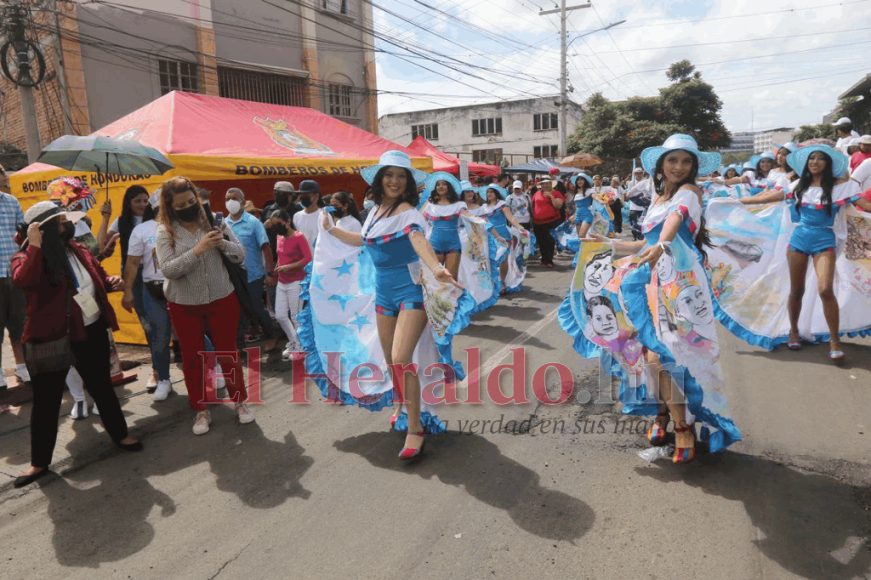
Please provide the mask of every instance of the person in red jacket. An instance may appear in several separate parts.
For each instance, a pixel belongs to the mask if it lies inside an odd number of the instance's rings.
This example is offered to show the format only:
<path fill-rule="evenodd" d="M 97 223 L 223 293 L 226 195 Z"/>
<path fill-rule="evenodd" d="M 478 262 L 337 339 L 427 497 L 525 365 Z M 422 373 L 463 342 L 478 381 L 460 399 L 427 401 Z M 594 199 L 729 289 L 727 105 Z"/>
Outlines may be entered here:
<path fill-rule="evenodd" d="M 85 387 L 100 410 L 100 418 L 108 434 L 120 448 L 130 451 L 142 450 L 141 443 L 128 435 L 127 425 L 111 381 L 109 329 L 118 330 L 115 314 L 108 300 L 108 292 L 121 290 L 123 282 L 119 277 L 110 277 L 87 249 L 72 240 L 75 230 L 74 223 L 85 214 L 78 212 L 65 212 L 52 202 L 42 201 L 25 211 L 26 239 L 11 260 L 12 281 L 23 291 L 27 306 L 27 317 L 22 336 L 27 364 L 30 368 L 33 359 L 28 360 L 29 346 L 60 339 L 68 335 L 75 360 L 74 366 L 83 379 Z M 14 487 L 23 487 L 47 473 L 57 438 L 57 423 L 68 367 L 55 371 L 41 372 L 34 366 L 30 371 L 34 395 L 31 419 L 31 466 L 15 480 Z"/>
<path fill-rule="evenodd" d="M 554 267 L 553 260 L 555 245 L 555 241 L 551 234 L 551 230 L 560 225 L 564 220 L 561 215 L 561 209 L 565 203 L 565 197 L 558 191 L 553 188 L 553 182 L 549 179 L 543 179 L 540 183 L 542 189 L 536 192 L 532 198 L 532 204 L 533 230 L 541 251 L 541 264 L 549 269 Z"/>

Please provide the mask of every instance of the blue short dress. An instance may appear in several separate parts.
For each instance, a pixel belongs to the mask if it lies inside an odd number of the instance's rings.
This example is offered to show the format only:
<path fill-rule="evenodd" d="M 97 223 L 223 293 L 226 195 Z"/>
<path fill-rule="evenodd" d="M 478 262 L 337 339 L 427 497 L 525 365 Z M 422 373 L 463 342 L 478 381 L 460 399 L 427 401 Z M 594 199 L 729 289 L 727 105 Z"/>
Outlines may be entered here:
<path fill-rule="evenodd" d="M 574 219 L 574 224 L 579 225 L 582 223 L 592 224 L 593 220 L 593 214 L 591 210 L 593 200 L 592 195 L 592 187 L 584 193 L 575 194 L 574 201 L 576 209 Z"/>
<path fill-rule="evenodd" d="M 494 206 L 487 205 L 481 206 L 480 216 L 486 218 L 492 224 L 495 231 L 506 241 L 511 239 L 511 235 L 508 229 L 508 224 L 507 219 L 501 208 L 507 207 L 505 201 L 498 201 Z"/>
<path fill-rule="evenodd" d="M 851 180 L 833 187 L 831 209 L 822 202 L 822 187 L 810 187 L 803 193 L 800 206 L 796 202 L 794 191 L 799 181 L 793 183 L 786 196 L 792 222 L 797 224 L 790 237 L 789 250 L 811 256 L 836 249 L 836 236 L 834 231 L 835 219 L 840 209 L 846 204 L 855 201 L 861 193 L 859 184 Z"/>
<path fill-rule="evenodd" d="M 369 213 L 362 230 L 364 247 L 375 267 L 375 279 L 376 313 L 389 316 L 398 316 L 400 311 L 408 309 L 424 310 L 423 292 L 419 280 L 420 260 L 408 236 L 414 231 L 419 231 L 426 235 L 429 230 L 429 226 L 421 213 L 415 208 L 388 217 L 378 218 L 376 208 Z"/>
<path fill-rule="evenodd" d="M 459 218 L 461 213 L 467 210 L 467 204 L 463 202 L 458 202 L 448 205 L 439 205 L 428 203 L 423 209 L 423 215 L 431 225 L 431 231 L 429 239 L 434 251 L 438 255 L 446 255 L 456 253 L 461 253 L 461 242 L 459 234 Z"/>

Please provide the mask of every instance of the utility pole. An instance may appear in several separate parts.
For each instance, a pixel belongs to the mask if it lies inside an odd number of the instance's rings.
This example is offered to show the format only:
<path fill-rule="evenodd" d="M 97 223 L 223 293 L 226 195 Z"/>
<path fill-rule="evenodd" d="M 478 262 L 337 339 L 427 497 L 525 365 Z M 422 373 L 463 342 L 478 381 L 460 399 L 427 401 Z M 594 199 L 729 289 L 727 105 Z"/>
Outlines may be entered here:
<path fill-rule="evenodd" d="M 568 7 L 566 5 L 566 0 L 561 0 L 561 8 L 544 11 L 540 11 L 540 16 L 559 13 L 561 22 L 561 56 L 560 89 L 559 114 L 559 152 L 561 157 L 565 157 L 567 153 L 566 149 L 567 133 L 567 47 L 566 31 L 567 12 L 579 9 L 591 8 L 592 4 L 590 3 Z"/>

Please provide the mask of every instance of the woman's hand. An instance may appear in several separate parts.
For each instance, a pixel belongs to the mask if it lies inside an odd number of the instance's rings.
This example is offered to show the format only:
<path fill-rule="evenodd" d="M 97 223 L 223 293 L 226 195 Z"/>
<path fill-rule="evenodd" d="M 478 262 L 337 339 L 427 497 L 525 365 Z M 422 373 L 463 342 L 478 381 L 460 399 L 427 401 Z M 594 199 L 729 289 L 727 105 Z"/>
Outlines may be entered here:
<path fill-rule="evenodd" d="M 612 243 L 611 239 L 596 233 L 588 233 L 588 237 L 583 238 L 579 241 L 584 242 L 608 243 Z"/>
<path fill-rule="evenodd" d="M 116 243 L 120 236 L 120 233 L 114 233 L 106 243 L 100 252 L 103 256 L 107 257 L 111 256 L 114 252 Z"/>
<path fill-rule="evenodd" d="M 197 256 L 201 256 L 211 249 L 216 247 L 223 239 L 223 235 L 221 231 L 217 229 L 215 229 L 204 235 L 193 249 L 193 253 Z"/>
<path fill-rule="evenodd" d="M 111 201 L 107 200 L 102 205 L 100 209 L 100 213 L 107 218 L 111 216 L 112 210 L 112 206 Z"/>
<path fill-rule="evenodd" d="M 115 292 L 122 290 L 124 286 L 124 283 L 122 278 L 118 276 L 110 276 L 107 280 L 110 287 L 110 291 Z"/>
<path fill-rule="evenodd" d="M 454 279 L 450 272 L 443 266 L 440 266 L 434 273 L 435 279 L 441 283 L 446 284 L 451 284 L 461 290 L 464 290 L 464 287 L 454 280 Z"/>
<path fill-rule="evenodd" d="M 122 307 L 127 311 L 131 313 L 133 312 L 134 304 L 135 303 L 133 294 L 131 290 L 126 290 L 122 300 Z"/>
<path fill-rule="evenodd" d="M 37 248 L 41 248 L 42 234 L 37 223 L 32 223 L 27 230 L 27 239 L 30 245 Z"/>
<path fill-rule="evenodd" d="M 646 248 L 639 256 L 639 259 L 636 265 L 641 266 L 648 263 L 655 264 L 664 251 L 662 247 L 658 244 Z"/>
<path fill-rule="evenodd" d="M 330 219 L 329 212 L 323 211 L 322 224 L 325 231 L 329 231 L 333 226 L 330 222 Z"/>

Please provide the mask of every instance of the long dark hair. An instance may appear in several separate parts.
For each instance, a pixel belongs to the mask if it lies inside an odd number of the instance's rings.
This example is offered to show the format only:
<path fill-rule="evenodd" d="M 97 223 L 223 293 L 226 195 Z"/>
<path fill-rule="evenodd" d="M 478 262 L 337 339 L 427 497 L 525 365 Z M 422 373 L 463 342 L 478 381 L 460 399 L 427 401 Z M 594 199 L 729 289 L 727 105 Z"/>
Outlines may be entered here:
<path fill-rule="evenodd" d="M 582 177 L 577 178 L 574 183 L 576 192 L 577 193 L 584 194 L 587 190 L 591 188 L 592 186 L 587 180 Z"/>
<path fill-rule="evenodd" d="M 808 168 L 810 157 L 817 153 L 823 155 L 826 163 L 821 179 L 821 186 L 823 191 L 822 200 L 826 207 L 828 215 L 832 215 L 833 195 L 833 190 L 835 183 L 835 179 L 832 168 L 832 160 L 829 155 L 822 151 L 814 151 L 809 156 L 795 190 L 794 194 L 796 205 L 796 211 L 800 213 L 802 198 L 803 194 L 808 190 L 813 179 L 813 176 Z"/>
<path fill-rule="evenodd" d="M 70 266 L 66 252 L 67 245 L 60 237 L 58 219 L 52 219 L 42 226 L 40 228 L 42 235 L 41 250 L 43 263 L 50 286 L 58 286 L 64 276 L 71 275 Z"/>
<path fill-rule="evenodd" d="M 713 247 L 706 226 L 706 220 L 702 213 L 700 220 L 699 228 L 695 240 L 695 245 L 703 257 L 704 261 L 707 262 L 707 256 L 704 246 Z M 674 189 L 666 199 L 671 199 L 683 185 L 688 184 L 696 187 L 696 180 L 698 175 L 699 163 L 697 155 L 690 153 L 693 161 L 691 170 L 689 174 L 686 178 L 676 185 Z M 654 186 L 658 195 L 665 197 L 665 181 L 663 169 L 666 154 L 661 155 L 658 160 L 654 172 Z"/>
<path fill-rule="evenodd" d="M 408 168 L 401 168 L 406 172 L 407 180 L 406 190 L 400 200 L 408 203 L 415 208 L 419 205 L 419 195 L 413 173 Z M 383 201 L 383 179 L 386 172 L 391 166 L 383 166 L 376 174 L 372 184 L 372 197 L 376 204 L 380 206 Z M 386 216 L 392 215 L 399 204 L 394 204 L 390 209 Z"/>
<path fill-rule="evenodd" d="M 785 164 L 784 170 L 786 174 L 793 173 L 796 171 L 789 165 L 788 158 L 788 156 L 790 152 L 788 148 L 783 147 L 779 149 L 777 153 L 779 154 L 780 151 L 785 149 L 787 154 L 787 160 Z M 775 166 L 776 164 L 776 157 L 775 159 Z"/>
<path fill-rule="evenodd" d="M 459 197 L 458 192 L 456 192 L 450 182 L 446 180 L 438 180 L 435 185 L 428 199 L 428 202 L 435 204 L 440 200 L 439 195 L 436 190 L 439 182 L 444 181 L 448 189 L 448 201 L 451 203 L 455 203 L 459 201 Z"/>
<path fill-rule="evenodd" d="M 139 185 L 132 185 L 126 191 L 123 199 L 122 208 L 122 212 L 118 220 L 118 228 L 121 248 L 122 264 L 122 273 L 126 263 L 129 239 L 132 231 L 135 226 L 134 221 L 134 216 L 132 208 L 132 200 L 141 195 L 148 197 L 148 193 L 146 189 Z M 150 204 L 148 204 L 142 217 L 143 223 L 150 220 L 154 219 L 154 213 Z"/>
<path fill-rule="evenodd" d="M 348 207 L 347 214 L 355 218 L 358 222 L 362 222 L 359 210 L 351 192 L 342 190 L 334 193 L 332 197 Z"/>

